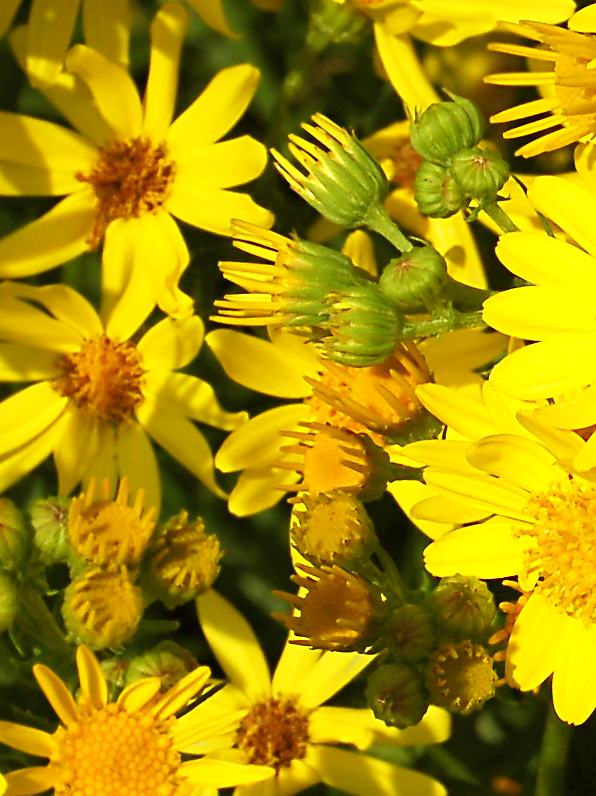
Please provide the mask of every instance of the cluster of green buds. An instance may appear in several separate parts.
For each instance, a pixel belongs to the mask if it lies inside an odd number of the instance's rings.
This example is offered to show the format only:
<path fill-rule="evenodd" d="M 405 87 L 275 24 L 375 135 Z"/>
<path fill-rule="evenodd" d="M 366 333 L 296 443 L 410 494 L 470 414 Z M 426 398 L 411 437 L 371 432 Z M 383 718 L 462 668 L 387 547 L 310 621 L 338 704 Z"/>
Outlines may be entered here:
<path fill-rule="evenodd" d="M 414 183 L 415 197 L 420 211 L 429 217 L 446 218 L 469 206 L 471 201 L 477 205 L 471 216 L 476 216 L 480 209 L 489 208 L 497 203 L 499 193 L 509 176 L 509 166 L 499 154 L 479 146 L 484 131 L 479 110 L 473 102 L 446 91 L 452 101 L 433 103 L 412 121 L 410 137 L 413 148 L 423 159 L 417 171 Z"/>
<path fill-rule="evenodd" d="M 494 695 L 497 681 L 492 658 L 486 649 L 496 615 L 494 599 L 485 583 L 472 577 L 455 576 L 444 578 L 431 590 L 412 591 L 405 586 L 392 560 L 380 546 L 365 509 L 355 496 L 338 491 L 325 495 L 296 497 L 291 532 L 292 543 L 309 564 L 296 564 L 297 574 L 291 578 L 301 589 L 297 595 L 275 592 L 295 608 L 291 616 L 276 614 L 297 637 L 294 642 L 319 649 L 372 654 L 379 653 L 376 667 L 368 679 L 366 699 L 376 716 L 392 726 L 404 728 L 418 723 L 432 704 L 463 715 L 479 708 Z"/>

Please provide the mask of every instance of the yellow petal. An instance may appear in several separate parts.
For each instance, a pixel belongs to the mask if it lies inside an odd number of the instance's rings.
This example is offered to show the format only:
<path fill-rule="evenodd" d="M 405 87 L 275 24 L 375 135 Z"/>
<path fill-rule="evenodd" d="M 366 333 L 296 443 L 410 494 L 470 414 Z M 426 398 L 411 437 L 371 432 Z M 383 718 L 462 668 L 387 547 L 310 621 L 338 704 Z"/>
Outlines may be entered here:
<path fill-rule="evenodd" d="M 435 469 L 430 467 L 425 470 L 424 476 L 426 483 L 440 493 L 465 502 L 474 507 L 514 519 L 525 520 L 527 516 L 524 511 L 528 498 L 528 494 L 519 488 L 500 479 L 496 479 L 487 475 Z"/>
<path fill-rule="evenodd" d="M 297 342 L 296 335 L 286 334 L 277 337 L 274 343 L 249 335 L 226 329 L 219 329 L 209 333 L 204 339 L 218 359 L 228 376 L 235 381 L 250 389 L 280 398 L 302 398 L 312 393 L 311 389 L 305 380 L 304 376 L 315 378 L 319 375 L 317 359 L 302 342 Z"/>
<path fill-rule="evenodd" d="M 591 33 L 596 31 L 596 7 L 591 5 L 581 9 L 572 15 L 568 22 L 569 29 L 579 32 Z"/>
<path fill-rule="evenodd" d="M 580 618 L 567 617 L 563 633 L 563 637 L 553 675 L 553 703 L 558 716 L 564 721 L 576 725 L 583 724 L 590 716 L 596 707 L 596 630 L 594 626 L 586 627 Z"/>
<path fill-rule="evenodd" d="M 165 319 L 152 326 L 139 341 L 137 347 L 143 358 L 144 367 L 148 370 L 172 371 L 184 367 L 195 358 L 202 344 L 204 329 L 203 321 L 196 315 L 182 321 L 174 321 L 170 319 Z"/>
<path fill-rule="evenodd" d="M 85 472 L 95 452 L 92 442 L 92 424 L 75 407 L 68 407 L 64 413 L 64 422 L 60 442 L 54 451 L 54 460 L 58 474 L 59 494 L 68 495 L 82 479 Z"/>
<path fill-rule="evenodd" d="M 145 114 L 143 124 L 143 134 L 157 144 L 163 140 L 173 117 L 177 91 L 180 54 L 188 24 L 188 11 L 179 3 L 168 3 L 159 10 L 151 24 L 151 50 L 149 72 L 144 100 Z"/>
<path fill-rule="evenodd" d="M 207 787 L 225 788 L 273 778 L 276 770 L 262 766 L 247 765 L 221 760 L 203 758 L 199 760 L 186 761 L 180 766 L 181 773 L 192 783 L 202 788 Z"/>
<path fill-rule="evenodd" d="M 244 113 L 256 90 L 260 77 L 259 70 L 248 63 L 221 70 L 212 80 L 191 106 L 176 119 L 168 131 L 166 138 L 168 149 L 174 160 L 186 150 L 192 150 L 198 146 L 213 143 L 225 135 Z"/>
<path fill-rule="evenodd" d="M 99 422 L 93 424 L 90 447 L 94 450 L 94 455 L 89 460 L 88 466 L 83 475 L 83 487 L 87 489 L 91 480 L 95 479 L 100 484 L 105 478 L 108 483 L 108 495 L 115 495 L 117 485 L 119 480 L 117 452 L 117 430 L 111 425 Z"/>
<path fill-rule="evenodd" d="M 30 81 L 34 87 L 42 88 L 53 83 L 62 67 L 66 52 L 72 35 L 79 6 L 81 0 L 61 0 L 57 7 L 55 0 L 36 0 L 32 6 L 29 18 L 27 70 Z"/>
<path fill-rule="evenodd" d="M 222 0 L 188 0 L 189 4 L 203 20 L 203 21 L 213 29 L 219 32 L 234 38 L 238 38 L 240 34 L 235 33 L 230 27 L 227 21 L 222 3 Z"/>
<path fill-rule="evenodd" d="M 118 64 L 110 61 L 85 45 L 75 45 L 67 54 L 65 63 L 67 70 L 79 76 L 87 85 L 93 96 L 101 114 L 116 136 L 125 138 L 137 136 L 141 133 L 142 113 L 141 102 L 134 81 L 126 69 Z"/>
<path fill-rule="evenodd" d="M 473 472 L 466 457 L 471 443 L 466 440 L 457 440 L 437 439 L 435 440 L 423 440 L 406 445 L 402 450 L 403 455 L 407 456 L 416 462 L 430 466 L 454 469 L 463 469 Z"/>
<path fill-rule="evenodd" d="M 468 286 L 481 289 L 486 289 L 488 285 L 482 262 L 469 224 L 461 212 L 447 219 L 428 218 L 428 229 L 425 236 L 446 260 L 448 274 L 457 281 Z"/>
<path fill-rule="evenodd" d="M 21 0 L 5 0 L 0 6 L 0 36 L 4 35 L 10 26 L 20 4 Z"/>
<path fill-rule="evenodd" d="M 272 213 L 259 205 L 246 193 L 224 190 L 202 185 L 193 181 L 183 183 L 181 180 L 176 179 L 172 187 L 172 192 L 167 201 L 166 207 L 173 215 L 189 224 L 213 233 L 232 236 L 231 220 L 239 220 L 269 229 L 274 219 Z"/>
<path fill-rule="evenodd" d="M 54 672 L 44 665 L 40 664 L 36 664 L 33 668 L 33 673 L 37 681 L 61 722 L 67 727 L 77 721 L 77 708 L 70 692 L 64 683 Z"/>
<path fill-rule="evenodd" d="M 148 677 L 137 681 L 124 688 L 117 700 L 118 705 L 123 708 L 129 713 L 134 713 L 143 709 L 160 691 L 161 685 L 161 681 L 159 677 Z"/>
<path fill-rule="evenodd" d="M 229 188 L 244 184 L 258 177 L 263 171 L 267 162 L 267 148 L 250 136 L 245 136 L 180 152 L 175 159 L 176 167 L 176 190 L 181 186 L 191 186 L 198 184 L 210 188 Z"/>
<path fill-rule="evenodd" d="M 129 0 L 84 0 L 82 8 L 84 39 L 86 44 L 109 60 L 127 67 L 131 19 Z"/>
<path fill-rule="evenodd" d="M 364 270 L 375 278 L 378 274 L 378 270 L 373 243 L 369 235 L 364 230 L 355 230 L 348 235 L 342 247 L 342 253 L 349 257 L 356 266 Z"/>
<path fill-rule="evenodd" d="M 469 329 L 460 329 L 435 337 L 427 338 L 417 346 L 424 356 L 432 373 L 441 367 L 446 373 L 447 368 L 459 371 L 469 371 L 476 370 L 486 365 L 502 354 L 507 348 L 508 338 L 491 330 Z M 449 386 L 448 382 L 443 385 Z"/>
<path fill-rule="evenodd" d="M 425 490 L 424 497 L 417 502 L 405 513 L 433 540 L 440 538 L 447 532 L 453 529 L 449 526 L 478 522 L 490 516 L 490 511 L 470 506 L 463 502 L 441 495 L 434 495 L 431 489 L 424 484 L 419 485 Z M 431 528 L 435 533 L 428 533 L 425 529 L 425 523 L 436 525 L 437 529 Z"/>
<path fill-rule="evenodd" d="M 581 472 L 589 470 L 596 466 L 596 437 L 593 433 L 588 439 L 585 444 L 575 458 L 573 463 L 575 468 L 576 469 Z"/>
<path fill-rule="evenodd" d="M 467 397 L 461 393 L 438 384 L 425 384 L 417 388 L 416 392 L 417 396 L 428 410 L 435 415 L 444 423 L 453 428 L 468 439 L 476 439 L 495 432 L 495 427 L 485 407 L 482 403 Z"/>
<path fill-rule="evenodd" d="M 20 229 L 0 240 L 0 278 L 16 278 L 33 275 L 54 267 L 76 257 L 88 249 L 87 241 L 93 226 L 95 215 L 95 200 L 91 191 L 84 190 L 65 198 L 39 219 L 26 225 Z"/>
<path fill-rule="evenodd" d="M 64 413 L 61 417 L 35 438 L 21 448 L 11 452 L 0 460 L 0 492 L 4 490 L 29 473 L 41 462 L 49 456 L 59 442 L 62 433 L 64 418 Z"/>
<path fill-rule="evenodd" d="M 530 187 L 528 192 L 528 196 L 533 206 L 557 224 L 575 241 L 591 255 L 596 256 L 596 235 L 590 219 L 596 211 L 596 196 L 584 187 L 564 179 L 548 176 L 544 176 L 536 179 Z M 594 284 L 594 277 L 591 276 L 589 284 Z"/>
<path fill-rule="evenodd" d="M 159 719 L 164 720 L 173 716 L 188 704 L 203 688 L 207 682 L 211 674 L 210 669 L 204 665 L 193 670 L 187 674 L 166 692 L 156 705 L 154 711 L 155 717 Z"/>
<path fill-rule="evenodd" d="M 469 462 L 475 467 L 494 476 L 500 477 L 528 492 L 543 492 L 554 480 L 567 476 L 555 466 L 556 459 L 554 455 L 538 442 L 520 436 L 509 434 L 498 434 L 481 439 L 472 445 L 467 454 Z"/>
<path fill-rule="evenodd" d="M 118 469 L 121 478 L 128 477 L 130 492 L 134 496 L 141 488 L 144 493 L 143 503 L 146 510 L 153 507 L 158 517 L 161 505 L 161 482 L 159 470 L 153 446 L 143 429 L 136 423 L 126 425 L 122 424 L 118 429 L 117 446 Z"/>
<path fill-rule="evenodd" d="M 38 435 L 50 427 L 62 413 L 68 402 L 67 398 L 61 396 L 46 382 L 41 382 L 30 386 L 12 395 L 0 403 L 0 457 L 32 441 Z"/>
<path fill-rule="evenodd" d="M 49 765 L 45 767 L 36 767 L 26 768 L 11 772 L 5 775 L 6 780 L 10 796 L 29 796 L 46 791 L 54 786 L 58 779 L 60 772 L 59 767 Z"/>
<path fill-rule="evenodd" d="M 289 470 L 273 467 L 247 468 L 240 475 L 230 495 L 228 502 L 228 511 L 237 516 L 242 517 L 257 513 L 273 506 L 281 500 L 284 488 L 297 483 L 300 479 L 300 473 Z"/>
<path fill-rule="evenodd" d="M 534 410 L 520 410 L 518 413 L 518 418 L 521 424 L 535 437 L 541 440 L 547 449 L 551 451 L 558 459 L 573 459 L 582 449 L 585 444 L 579 435 L 572 432 L 555 428 L 551 425 L 543 422 L 537 418 Z"/>
<path fill-rule="evenodd" d="M 596 385 L 592 385 L 558 402 L 535 410 L 535 419 L 562 429 L 577 429 L 586 428 L 596 422 Z"/>
<path fill-rule="evenodd" d="M 56 367 L 57 358 L 55 352 L 43 350 L 16 343 L 0 343 L 0 381 L 37 381 L 50 379 L 58 375 L 59 371 Z"/>
<path fill-rule="evenodd" d="M 539 686 L 553 671 L 561 649 L 566 625 L 569 621 L 569 616 L 556 610 L 545 598 L 537 594 L 533 594 L 523 607 L 515 622 L 512 634 L 508 645 L 506 667 L 508 676 L 524 691 L 531 690 Z"/>
<path fill-rule="evenodd" d="M 231 683 L 245 693 L 252 703 L 271 696 L 271 680 L 268 666 L 258 641 L 250 626 L 238 611 L 213 588 L 198 598 L 196 602 L 200 624 L 210 646 Z"/>
<path fill-rule="evenodd" d="M 448 577 L 459 573 L 487 579 L 515 576 L 521 569 L 525 545 L 513 535 L 511 524 L 498 519 L 494 519 L 452 531 L 429 545 L 424 551 L 425 565 L 430 572 L 439 577 Z"/>
<path fill-rule="evenodd" d="M 382 24 L 376 22 L 374 26 L 375 38 L 379 54 L 390 81 L 406 107 L 411 113 L 420 112 L 430 105 L 440 100 L 423 71 L 408 34 L 391 36 Z"/>
<path fill-rule="evenodd" d="M 376 656 L 362 654 L 354 652 L 343 652 L 325 651 L 315 662 L 310 671 L 307 678 L 301 678 L 300 697 L 300 703 L 307 708 L 317 707 L 332 697 L 373 662 Z"/>
<path fill-rule="evenodd" d="M 78 648 L 76 655 L 77 668 L 82 692 L 89 701 L 96 709 L 100 709 L 107 704 L 108 698 L 108 692 L 106 679 L 102 669 L 96 657 L 86 646 L 83 645 Z"/>
<path fill-rule="evenodd" d="M 52 735 L 40 730 L 6 721 L 0 721 L 0 742 L 31 755 L 50 758 L 56 751 L 56 744 Z"/>

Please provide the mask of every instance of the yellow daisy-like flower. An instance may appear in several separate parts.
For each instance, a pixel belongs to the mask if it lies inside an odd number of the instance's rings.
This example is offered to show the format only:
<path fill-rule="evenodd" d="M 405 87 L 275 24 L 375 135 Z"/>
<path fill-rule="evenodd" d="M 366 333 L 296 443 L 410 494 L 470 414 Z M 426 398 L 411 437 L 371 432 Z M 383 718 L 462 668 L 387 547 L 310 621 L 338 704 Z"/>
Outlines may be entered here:
<path fill-rule="evenodd" d="M 593 67 L 596 56 L 596 39 L 588 33 L 596 33 L 596 12 L 593 5 L 572 15 L 567 29 L 539 22 L 528 22 L 518 26 L 509 26 L 511 30 L 547 46 L 531 47 L 509 44 L 491 44 L 489 49 L 542 61 L 550 68 L 546 71 L 529 71 L 522 73 L 504 73 L 487 76 L 484 81 L 499 85 L 544 87 L 546 96 L 498 113 L 491 117 L 491 122 L 514 122 L 539 117 L 505 131 L 503 138 L 517 138 L 538 134 L 537 138 L 519 148 L 515 155 L 530 157 L 558 149 L 596 133 L 596 78 Z"/>
<path fill-rule="evenodd" d="M 197 355 L 203 338 L 203 323 L 196 315 L 177 322 L 166 318 L 152 327 L 136 343 L 131 339 L 146 318 L 117 312 L 104 325 L 91 305 L 71 288 L 63 285 L 39 287 L 7 282 L 0 284 L 0 380 L 11 382 L 36 381 L 0 404 L 0 490 L 7 488 L 52 453 L 58 472 L 59 493 L 67 494 L 81 481 L 108 479 L 113 493 L 118 477 L 127 476 L 132 493 L 144 489 L 146 507 L 159 510 L 161 489 L 158 467 L 148 434 L 218 495 L 223 495 L 214 479 L 212 454 L 204 438 L 192 421 L 197 420 L 229 431 L 245 421 L 245 413 L 229 414 L 220 408 L 210 386 L 196 377 L 177 372 Z"/>
<path fill-rule="evenodd" d="M 84 645 L 78 649 L 76 659 L 82 693 L 76 703 L 64 682 L 49 668 L 40 664 L 33 667 L 34 675 L 61 723 L 53 734 L 7 721 L 0 721 L 0 742 L 31 755 L 50 759 L 48 765 L 21 769 L 6 775 L 7 787 L 6 796 L 30 796 L 51 789 L 56 796 L 112 796 L 122 793 L 132 796 L 191 796 L 198 787 L 227 787 L 259 781 L 272 776 L 271 769 L 212 759 L 182 759 L 181 755 L 188 747 L 206 741 L 215 733 L 221 733 L 239 717 L 230 714 L 222 720 L 211 721 L 191 710 L 179 719 L 175 715 L 203 691 L 210 676 L 208 667 L 200 667 L 191 672 L 165 693 L 160 693 L 161 682 L 159 677 L 144 678 L 125 688 L 115 702 L 109 702 L 106 679 L 98 660 Z"/>
<path fill-rule="evenodd" d="M 491 382 L 498 390 L 522 400 L 544 401 L 556 398 L 552 404 L 536 411 L 541 420 L 563 429 L 589 429 L 596 421 L 596 286 L 596 236 L 592 221 L 596 212 L 596 182 L 594 164 L 596 151 L 591 144 L 578 148 L 577 169 L 586 181 L 583 185 L 556 177 L 538 177 L 530 189 L 529 197 L 534 207 L 556 223 L 577 245 L 542 234 L 512 233 L 502 237 L 495 251 L 504 265 L 531 285 L 503 292 L 485 301 L 483 316 L 488 324 L 506 334 L 536 342 L 509 355 L 492 370 Z M 596 465 L 596 438 L 593 434 L 573 464 L 580 470 L 587 470 Z"/>
<path fill-rule="evenodd" d="M 179 317 L 191 312 L 192 300 L 177 289 L 178 281 L 189 261 L 189 252 L 173 216 L 187 223 L 218 234 L 229 234 L 232 217 L 268 226 L 273 217 L 246 194 L 228 189 L 256 178 L 266 165 L 266 148 L 249 136 L 220 141 L 245 110 L 258 85 L 259 70 L 247 64 L 222 70 L 187 110 L 172 122 L 176 93 L 178 63 L 187 23 L 187 12 L 180 3 L 165 3 L 152 24 L 152 46 L 148 81 L 143 102 L 128 71 L 90 48 L 78 44 L 66 56 L 66 69 L 45 93 L 79 132 L 19 114 L 0 112 L 0 195 L 67 196 L 43 217 L 0 240 L 0 278 L 25 277 L 51 268 L 104 243 L 103 274 L 104 312 L 125 289 L 134 294 L 136 303 L 157 304 L 167 313 Z"/>
<path fill-rule="evenodd" d="M 272 678 L 258 641 L 249 625 L 226 600 L 212 590 L 197 599 L 199 618 L 204 632 L 230 683 L 196 710 L 207 720 L 222 720 L 233 711 L 246 710 L 246 715 L 227 738 L 227 746 L 212 752 L 209 742 L 197 745 L 195 749 L 226 760 L 272 766 L 276 773 L 275 778 L 255 785 L 242 785 L 235 792 L 236 796 L 290 796 L 321 781 L 355 796 L 393 796 L 397 792 L 406 796 L 438 796 L 446 790 L 430 777 L 339 746 L 350 744 L 362 752 L 375 743 L 400 746 L 441 742 L 449 736 L 450 721 L 446 711 L 431 707 L 421 723 L 404 731 L 388 727 L 374 716 L 371 710 L 323 706 L 326 702 L 369 665 L 375 657 L 354 653 L 323 652 L 286 643 Z"/>
<path fill-rule="evenodd" d="M 438 496 L 427 501 L 422 514 L 441 522 L 447 518 L 440 499 L 449 500 L 449 520 L 461 526 L 435 540 L 425 551 L 426 567 L 436 576 L 469 575 L 488 579 L 518 576 L 520 589 L 528 596 L 515 620 L 507 651 L 507 678 L 525 691 L 534 689 L 552 674 L 554 707 L 561 718 L 569 723 L 582 724 L 596 708 L 596 551 L 592 522 L 596 508 L 596 483 L 583 477 L 568 464 L 584 443 L 576 433 L 550 430 L 527 416 L 523 422 L 536 432 L 536 438 L 513 433 L 488 435 L 463 448 L 447 441 L 426 452 L 425 482 Z M 464 423 L 468 408 L 462 403 L 458 409 Z M 457 411 L 454 401 L 450 411 Z"/>

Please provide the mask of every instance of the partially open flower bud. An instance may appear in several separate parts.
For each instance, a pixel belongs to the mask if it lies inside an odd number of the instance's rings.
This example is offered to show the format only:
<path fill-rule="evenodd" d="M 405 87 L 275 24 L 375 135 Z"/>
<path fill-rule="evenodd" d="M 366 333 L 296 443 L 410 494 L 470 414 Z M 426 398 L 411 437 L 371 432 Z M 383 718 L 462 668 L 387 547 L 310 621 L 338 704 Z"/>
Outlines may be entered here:
<path fill-rule="evenodd" d="M 493 668 L 493 661 L 481 645 L 475 645 L 467 640 L 456 644 L 448 644 L 437 650 L 431 657 L 426 669 L 426 683 L 432 704 L 443 707 L 452 712 L 467 714 L 483 705 L 486 701 L 494 696 L 497 676 Z"/>
<path fill-rule="evenodd" d="M 396 663 L 382 665 L 377 668 L 368 679 L 365 695 L 367 703 L 377 718 L 383 721 L 388 725 L 402 729 L 419 723 L 428 709 L 430 702 L 421 676 L 415 668 L 407 664 Z"/>
<path fill-rule="evenodd" d="M 443 578 L 427 598 L 425 606 L 433 616 L 439 635 L 452 637 L 456 639 L 467 639 L 484 640 L 497 614 L 493 596 L 485 582 L 472 576 L 455 575 Z"/>
<path fill-rule="evenodd" d="M 450 169 L 464 195 L 469 198 L 476 200 L 479 204 L 495 202 L 510 173 L 508 164 L 498 153 L 475 147 L 458 152 L 454 155 Z"/>
<path fill-rule="evenodd" d="M 415 249 L 390 262 L 386 267 L 380 277 L 379 284 L 382 293 L 400 310 L 405 313 L 411 313 L 421 308 L 431 308 L 443 292 L 448 280 L 447 268 L 445 260 L 432 246 L 426 245 Z"/>
<path fill-rule="evenodd" d="M 413 120 L 410 133 L 412 146 L 425 160 L 440 164 L 446 164 L 453 155 L 460 150 L 475 146 L 481 139 L 483 131 L 482 121 L 479 110 L 473 102 L 448 92 L 452 102 L 440 102 L 432 104 Z"/>
<path fill-rule="evenodd" d="M 432 218 L 446 218 L 453 215 L 468 204 L 468 200 L 454 177 L 447 167 L 427 161 L 423 161 L 416 174 L 414 181 L 414 193 L 418 208 L 421 213 Z"/>

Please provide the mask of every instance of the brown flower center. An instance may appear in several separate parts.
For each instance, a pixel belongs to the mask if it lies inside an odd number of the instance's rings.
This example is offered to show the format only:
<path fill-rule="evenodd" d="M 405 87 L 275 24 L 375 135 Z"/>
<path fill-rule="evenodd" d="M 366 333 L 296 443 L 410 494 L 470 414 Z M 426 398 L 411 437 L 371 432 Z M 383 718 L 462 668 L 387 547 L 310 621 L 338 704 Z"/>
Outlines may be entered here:
<path fill-rule="evenodd" d="M 155 146 L 144 138 L 137 137 L 126 140 L 116 139 L 100 150 L 96 164 L 90 172 L 77 174 L 77 179 L 90 185 L 95 192 L 97 203 L 97 211 L 93 229 L 87 241 L 91 250 L 97 249 L 109 224 L 116 219 L 129 219 L 155 210 L 163 205 L 167 197 L 167 193 L 174 176 L 174 163 L 168 159 L 164 145 Z"/>
<path fill-rule="evenodd" d="M 275 768 L 277 773 L 284 767 L 289 767 L 293 760 L 305 757 L 310 738 L 308 712 L 298 707 L 294 698 L 272 698 L 254 705 L 247 716 L 243 719 L 237 732 L 236 745 L 246 753 L 250 764 L 263 765 Z"/>
<path fill-rule="evenodd" d="M 89 420 L 96 420 L 116 424 L 131 418 L 137 405 L 142 399 L 142 387 L 144 371 L 140 354 L 134 345 L 128 341 L 116 342 L 103 335 L 85 341 L 78 352 L 61 357 L 56 366 L 63 372 L 53 382 L 54 389 L 63 396 L 67 397 Z"/>
<path fill-rule="evenodd" d="M 413 189 L 415 177 L 423 159 L 414 149 L 407 138 L 397 145 L 393 156 L 394 164 L 394 169 L 392 181 L 396 186 L 400 187 Z"/>

